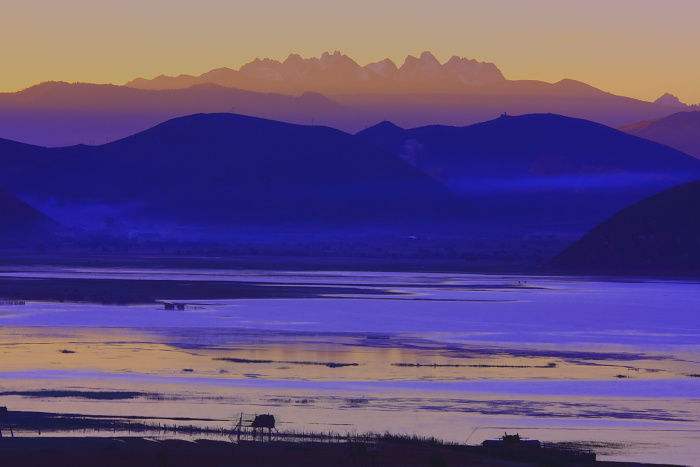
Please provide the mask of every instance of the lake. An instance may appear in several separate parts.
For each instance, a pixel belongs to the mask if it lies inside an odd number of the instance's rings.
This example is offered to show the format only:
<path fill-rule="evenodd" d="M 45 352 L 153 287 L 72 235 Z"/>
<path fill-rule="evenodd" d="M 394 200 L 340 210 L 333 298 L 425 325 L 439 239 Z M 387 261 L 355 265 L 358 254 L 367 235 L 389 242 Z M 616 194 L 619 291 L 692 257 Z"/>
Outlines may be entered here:
<path fill-rule="evenodd" d="M 594 449 L 602 459 L 693 464 L 700 456 L 700 288 L 698 282 L 559 277 L 425 273 L 114 268 L 66 268 L 37 266 L 0 269 L 3 286 L 41 290 L 101 280 L 127 288 L 158 283 L 158 300 L 185 304 L 184 310 L 169 310 L 160 302 L 132 300 L 117 304 L 64 301 L 27 296 L 26 305 L 0 304 L 0 404 L 15 410 L 140 417 L 194 425 L 228 427 L 240 413 L 275 413 L 284 429 L 348 432 L 385 431 L 431 435 L 454 441 L 477 443 L 508 431 L 550 442 L 569 441 Z"/>

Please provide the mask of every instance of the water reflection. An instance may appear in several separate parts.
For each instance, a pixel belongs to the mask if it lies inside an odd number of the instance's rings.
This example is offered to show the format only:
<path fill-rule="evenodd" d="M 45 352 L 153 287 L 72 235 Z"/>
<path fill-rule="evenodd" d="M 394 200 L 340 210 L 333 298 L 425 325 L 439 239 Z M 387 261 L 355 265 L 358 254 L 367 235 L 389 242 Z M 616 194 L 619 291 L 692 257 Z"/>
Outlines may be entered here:
<path fill-rule="evenodd" d="M 678 282 L 609 282 L 552 278 L 425 274 L 339 273 L 265 273 L 258 271 L 38 270 L 5 272 L 4 276 L 49 278 L 54 276 L 231 281 L 257 282 L 268 287 L 323 285 L 359 285 L 375 292 L 341 297 L 191 300 L 185 310 L 164 310 L 160 304 L 107 305 L 90 303 L 29 302 L 23 306 L 0 306 L 0 403 L 16 410 L 139 417 L 154 423 L 184 423 L 213 428 L 226 427 L 238 412 L 274 412 L 286 427 L 303 430 L 390 431 L 435 435 L 449 440 L 477 442 L 508 429 L 549 441 L 584 441 L 595 445 L 604 458 L 687 463 L 698 456 L 696 440 L 700 429 L 700 355 L 700 330 L 694 311 L 700 308 L 697 284 Z"/>

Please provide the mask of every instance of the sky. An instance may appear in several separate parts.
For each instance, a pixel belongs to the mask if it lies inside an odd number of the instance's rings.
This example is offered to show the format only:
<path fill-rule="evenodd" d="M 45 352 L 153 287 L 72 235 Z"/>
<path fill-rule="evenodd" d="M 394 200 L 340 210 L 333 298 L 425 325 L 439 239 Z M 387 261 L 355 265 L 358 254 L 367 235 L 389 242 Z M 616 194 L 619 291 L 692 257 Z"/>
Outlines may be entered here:
<path fill-rule="evenodd" d="M 46 80 L 123 83 L 137 76 L 152 77 L 162 74 L 198 74 L 221 66 L 236 67 L 257 57 L 283 58 L 293 51 L 305 56 L 317 56 L 326 51 L 340 50 L 363 64 L 389 57 L 401 64 L 405 56 L 430 49 L 442 61 L 455 54 L 496 63 L 508 79 L 536 79 L 553 82 L 565 78 L 577 79 L 611 92 L 651 100 L 668 91 L 691 103 L 700 103 L 700 0 L 689 0 L 259 0 L 0 0 L 0 91 L 15 91 Z"/>

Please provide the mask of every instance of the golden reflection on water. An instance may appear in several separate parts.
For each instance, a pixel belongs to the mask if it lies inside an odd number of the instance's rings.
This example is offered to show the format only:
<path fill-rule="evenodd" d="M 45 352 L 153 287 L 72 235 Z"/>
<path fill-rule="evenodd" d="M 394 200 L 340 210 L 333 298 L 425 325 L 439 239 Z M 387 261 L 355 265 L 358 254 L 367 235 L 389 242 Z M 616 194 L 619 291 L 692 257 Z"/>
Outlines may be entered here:
<path fill-rule="evenodd" d="M 204 427 L 228 427 L 239 413 L 274 413 L 284 429 L 346 432 L 385 431 L 436 436 L 448 440 L 474 443 L 510 431 L 547 441 L 591 441 L 608 443 L 598 451 L 602 458 L 691 464 L 699 458 L 697 438 L 700 431 L 700 396 L 692 398 L 696 380 L 688 375 L 700 374 L 698 347 L 672 343 L 672 351 L 655 344 L 644 349 L 592 342 L 585 345 L 566 344 L 592 331 L 565 328 L 555 344 L 518 344 L 496 341 L 491 327 L 465 326 L 471 339 L 483 338 L 492 342 L 449 343 L 458 337 L 449 320 L 434 329 L 419 320 L 408 326 L 422 335 L 385 334 L 383 325 L 370 334 L 255 331 L 253 325 L 276 329 L 307 329 L 290 322 L 277 323 L 273 311 L 266 318 L 247 322 L 242 317 L 255 315 L 255 308 L 239 313 L 251 300 L 215 315 L 251 329 L 187 327 L 187 323 L 212 325 L 216 319 L 187 320 L 189 311 L 166 319 L 151 306 L 130 326 L 146 325 L 150 330 L 74 327 L 73 312 L 79 311 L 82 318 L 103 310 L 76 309 L 80 306 L 36 304 L 36 310 L 69 311 L 64 321 L 58 318 L 47 322 L 69 322 L 71 327 L 0 327 L 0 404 L 16 410 L 121 416 L 140 416 L 159 423 L 189 423 Z M 551 385 L 573 380 L 577 383 L 552 396 L 526 388 L 540 379 Z M 132 308 L 109 309 L 110 319 L 79 320 L 88 323 L 115 323 Z M 684 396 L 654 393 L 652 388 L 665 386 L 658 380 L 670 380 L 671 393 L 681 386 Z M 137 393 L 112 399 L 96 396 L 94 391 L 133 391 Z M 660 337 L 642 326 L 643 334 L 625 342 L 644 343 L 644 338 Z M 634 395 L 616 396 L 617 388 L 641 387 Z M 186 323 L 179 327 L 155 329 L 154 323 Z M 602 381 L 608 389 L 588 392 L 588 387 Z M 439 290 L 432 295 L 449 298 L 456 290 Z M 451 318 L 473 320 L 472 315 L 458 311 Z M 633 289 L 625 299 L 651 300 L 648 294 L 639 299 Z M 614 304 L 593 301 L 590 311 L 602 303 L 612 311 Z M 191 312 L 209 314 L 219 309 L 214 307 Z M 690 343 L 692 332 L 677 334 Z M 0 316 L 10 317 L 18 311 L 0 311 Z M 176 422 L 175 417 L 189 417 L 197 420 Z M 615 331 L 615 335 L 624 334 L 625 322 Z M 507 293 L 520 296 L 527 290 L 521 289 Z M 317 320 L 333 319 L 324 311 Z M 284 301 L 265 303 L 273 309 Z M 586 289 L 585 297 L 597 297 Z M 657 342 L 670 342 L 669 335 Z"/>
<path fill-rule="evenodd" d="M 608 459 L 688 463 L 697 453 L 693 448 L 700 429 L 700 398 L 615 397 L 550 396 L 428 391 L 407 388 L 359 390 L 341 386 L 343 382 L 402 381 L 532 380 L 617 380 L 620 375 L 632 379 L 688 378 L 687 374 L 698 373 L 697 354 L 660 355 L 656 358 L 618 361 L 608 359 L 519 356 L 462 351 L 421 340 L 419 349 L 393 337 L 371 342 L 353 335 L 303 335 L 230 337 L 222 344 L 176 345 L 177 338 L 167 332 L 112 328 L 0 328 L 0 372 L 30 372 L 25 377 L 0 379 L 0 404 L 16 410 L 145 417 L 159 423 L 178 423 L 157 418 L 194 417 L 196 426 L 227 427 L 238 413 L 275 413 L 284 429 L 345 432 L 386 431 L 432 435 L 448 440 L 477 442 L 500 434 L 506 429 L 548 441 L 615 442 L 599 451 Z M 40 390 L 135 391 L 141 395 L 120 400 L 104 400 L 25 393 Z M 284 380 L 340 383 L 331 390 L 311 385 L 304 389 L 284 386 Z M 227 381 L 261 381 L 279 381 L 267 386 L 225 385 Z M 631 349 L 596 347 L 595 352 L 619 352 Z M 172 383 L 147 378 L 177 377 Z M 104 373 L 104 378 L 89 376 L 91 372 Z M 50 377 L 53 370 L 63 375 L 58 379 Z M 8 391 L 23 391 L 25 395 L 11 395 Z"/>
<path fill-rule="evenodd" d="M 156 333 L 127 329 L 100 329 L 2 328 L 0 332 L 0 371 L 57 370 L 93 371 L 221 378 L 262 378 L 280 380 L 357 381 L 400 380 L 541 379 L 664 379 L 682 377 L 698 372 L 697 356 L 689 355 L 623 361 L 576 358 L 521 356 L 490 354 L 470 355 L 468 351 L 456 352 L 439 347 L 408 348 L 390 340 L 371 346 L 355 337 L 335 336 L 304 336 L 279 342 L 268 340 L 234 342 L 229 345 L 179 346 L 167 343 L 167 339 Z"/>

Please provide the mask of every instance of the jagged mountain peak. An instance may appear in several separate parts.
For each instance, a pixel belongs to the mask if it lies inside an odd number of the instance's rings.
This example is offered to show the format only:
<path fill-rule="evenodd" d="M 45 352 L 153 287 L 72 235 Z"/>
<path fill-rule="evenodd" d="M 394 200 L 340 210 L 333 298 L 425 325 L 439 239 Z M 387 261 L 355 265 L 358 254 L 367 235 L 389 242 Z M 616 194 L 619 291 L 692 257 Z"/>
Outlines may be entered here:
<path fill-rule="evenodd" d="M 296 53 L 290 53 L 286 59 L 284 61 L 284 63 L 290 62 L 288 63 L 303 61 L 305 60 L 300 54 Z"/>
<path fill-rule="evenodd" d="M 439 64 L 439 62 L 435 56 L 429 51 L 423 51 L 420 55 L 419 59 L 424 62 L 437 63 Z"/>
<path fill-rule="evenodd" d="M 261 58 L 257 57 L 253 60 L 245 64 L 240 67 L 239 71 L 242 71 L 248 67 L 271 66 L 276 66 L 282 63 L 278 60 L 267 58 Z"/>
<path fill-rule="evenodd" d="M 428 51 L 424 51 L 417 57 L 409 55 L 405 58 L 404 63 L 401 68 L 404 68 L 418 65 L 426 67 L 436 68 L 441 66 L 440 62 L 437 59 L 432 53 Z"/>
<path fill-rule="evenodd" d="M 422 80 L 433 79 L 443 70 L 442 66 L 432 53 L 425 51 L 417 58 L 411 55 L 407 56 L 403 64 L 399 69 L 399 78 L 403 81 Z"/>
<path fill-rule="evenodd" d="M 342 53 L 339 51 L 334 51 L 333 53 L 325 52 L 322 55 L 319 61 L 322 66 L 329 67 L 339 67 L 352 68 L 357 70 L 361 70 L 362 68 L 357 62 L 347 55 Z"/>
<path fill-rule="evenodd" d="M 388 120 L 384 120 L 361 131 L 357 134 L 366 134 L 371 132 L 380 131 L 384 132 L 389 131 L 403 131 L 403 128 Z"/>
<path fill-rule="evenodd" d="M 479 63 L 474 59 L 470 59 L 465 57 L 461 57 L 456 55 L 452 55 L 444 65 L 448 65 L 467 64 L 472 64 Z"/>
<path fill-rule="evenodd" d="M 654 102 L 658 104 L 676 108 L 685 108 L 688 106 L 683 102 L 676 96 L 672 94 L 667 92 L 655 100 Z"/>
<path fill-rule="evenodd" d="M 339 50 L 323 52 L 319 57 L 305 57 L 297 53 L 291 53 L 282 61 L 266 58 L 257 58 L 243 65 L 238 69 L 222 68 L 204 73 L 199 76 L 159 77 L 149 80 L 138 78 L 129 82 L 126 86 L 144 89 L 173 89 L 184 88 L 205 82 L 212 82 L 224 86 L 257 91 L 291 93 L 310 91 L 325 93 L 346 93 L 387 91 L 394 92 L 399 88 L 411 92 L 453 92 L 466 85 L 499 83 L 506 80 L 494 64 L 455 55 L 443 65 L 431 51 L 425 51 L 416 56 L 408 55 L 400 67 L 388 58 L 362 66 L 352 58 Z"/>
<path fill-rule="evenodd" d="M 332 61 L 349 59 L 352 60 L 352 59 L 338 50 L 336 50 L 331 53 L 332 52 L 327 51 L 323 53 L 322 54 L 320 58 L 321 61 Z"/>
<path fill-rule="evenodd" d="M 375 62 L 367 64 L 364 68 L 380 76 L 385 78 L 392 77 L 398 72 L 398 67 L 391 59 L 387 58 L 380 61 Z"/>

